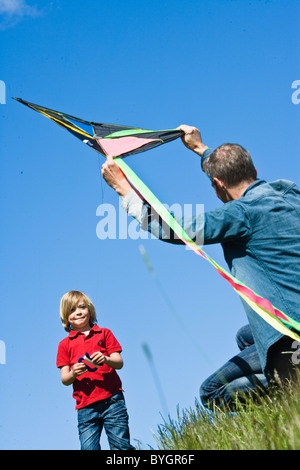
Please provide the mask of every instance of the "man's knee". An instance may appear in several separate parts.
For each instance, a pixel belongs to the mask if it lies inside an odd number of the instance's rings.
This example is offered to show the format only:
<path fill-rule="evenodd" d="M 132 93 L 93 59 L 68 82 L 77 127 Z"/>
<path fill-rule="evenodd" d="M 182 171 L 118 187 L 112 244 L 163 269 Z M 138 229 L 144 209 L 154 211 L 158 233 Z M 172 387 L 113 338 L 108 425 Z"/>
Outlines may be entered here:
<path fill-rule="evenodd" d="M 250 325 L 245 325 L 238 330 L 236 334 L 236 342 L 240 350 L 241 351 L 255 343 L 254 342 L 254 339 L 251 330 Z"/>
<path fill-rule="evenodd" d="M 206 408 L 211 409 L 217 389 L 214 385 L 210 377 L 207 379 L 201 384 L 199 393 L 201 402 Z"/>

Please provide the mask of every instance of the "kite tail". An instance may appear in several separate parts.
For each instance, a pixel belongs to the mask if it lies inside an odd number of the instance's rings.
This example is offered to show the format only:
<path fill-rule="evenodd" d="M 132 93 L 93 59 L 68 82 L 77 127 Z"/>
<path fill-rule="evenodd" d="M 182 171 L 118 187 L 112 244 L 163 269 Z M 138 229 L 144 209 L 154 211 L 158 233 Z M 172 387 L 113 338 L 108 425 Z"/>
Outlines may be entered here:
<path fill-rule="evenodd" d="M 290 328 L 294 329 L 300 332 L 300 324 L 275 307 L 266 299 L 260 296 L 234 277 L 212 259 L 193 241 L 165 207 L 131 169 L 121 158 L 115 158 L 114 160 L 119 167 L 123 172 L 127 178 L 134 186 L 148 203 L 169 226 L 179 239 L 196 253 L 206 259 L 216 270 L 233 288 L 248 305 L 268 323 L 274 328 L 284 335 L 288 336 L 295 340 L 300 341 L 300 336 Z"/>

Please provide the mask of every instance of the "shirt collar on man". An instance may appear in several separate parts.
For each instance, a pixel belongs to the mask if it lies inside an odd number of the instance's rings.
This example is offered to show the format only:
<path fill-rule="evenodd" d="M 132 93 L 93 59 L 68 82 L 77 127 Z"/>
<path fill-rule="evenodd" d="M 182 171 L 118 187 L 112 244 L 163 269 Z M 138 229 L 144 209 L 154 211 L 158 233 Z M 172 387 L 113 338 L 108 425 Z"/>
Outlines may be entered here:
<path fill-rule="evenodd" d="M 255 187 L 265 183 L 267 182 L 261 179 L 258 179 L 250 185 L 248 187 L 244 192 L 242 195 L 242 197 L 244 196 Z"/>

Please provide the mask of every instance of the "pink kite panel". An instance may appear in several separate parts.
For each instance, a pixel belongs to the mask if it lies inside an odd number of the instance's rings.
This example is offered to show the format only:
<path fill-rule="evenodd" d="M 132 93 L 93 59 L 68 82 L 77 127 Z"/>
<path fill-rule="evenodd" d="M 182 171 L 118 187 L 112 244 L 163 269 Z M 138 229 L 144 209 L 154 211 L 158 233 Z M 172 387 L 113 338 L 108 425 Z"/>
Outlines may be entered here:
<path fill-rule="evenodd" d="M 106 153 L 114 156 L 118 156 L 122 154 L 130 151 L 140 147 L 150 142 L 157 140 L 158 139 L 146 139 L 138 137 L 119 137 L 121 138 L 103 139 L 97 139 L 98 143 L 99 143 Z"/>

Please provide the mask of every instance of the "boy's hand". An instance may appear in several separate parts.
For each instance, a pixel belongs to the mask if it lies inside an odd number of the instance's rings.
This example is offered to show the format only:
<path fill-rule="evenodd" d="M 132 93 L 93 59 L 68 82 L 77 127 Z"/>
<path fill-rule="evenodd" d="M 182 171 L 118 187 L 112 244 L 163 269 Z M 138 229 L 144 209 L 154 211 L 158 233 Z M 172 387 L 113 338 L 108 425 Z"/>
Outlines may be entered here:
<path fill-rule="evenodd" d="M 73 374 L 75 378 L 87 372 L 87 368 L 84 363 L 75 363 L 72 369 Z"/>
<path fill-rule="evenodd" d="M 96 365 L 100 365 L 106 362 L 107 358 L 104 354 L 99 351 L 95 351 L 90 357 L 94 364 Z"/>

